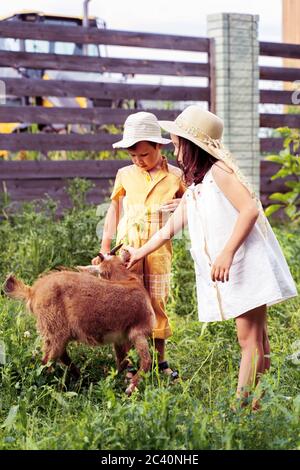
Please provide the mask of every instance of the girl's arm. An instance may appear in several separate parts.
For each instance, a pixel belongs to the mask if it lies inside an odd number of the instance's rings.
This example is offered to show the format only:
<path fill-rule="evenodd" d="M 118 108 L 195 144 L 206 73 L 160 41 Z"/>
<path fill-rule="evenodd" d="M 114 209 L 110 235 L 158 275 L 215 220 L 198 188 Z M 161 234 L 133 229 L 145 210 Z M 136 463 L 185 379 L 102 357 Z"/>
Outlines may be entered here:
<path fill-rule="evenodd" d="M 134 265 L 138 261 L 159 248 L 168 240 L 170 239 L 177 233 L 184 228 L 187 223 L 186 204 L 184 195 L 174 213 L 170 217 L 166 223 L 148 242 L 138 249 L 134 249 L 130 247 L 126 247 L 126 249 L 130 254 L 130 259 L 127 265 L 128 269 Z"/>
<path fill-rule="evenodd" d="M 212 281 L 222 281 L 229 280 L 229 270 L 236 252 L 245 240 L 251 231 L 259 215 L 256 204 L 246 187 L 239 181 L 234 173 L 230 173 L 230 169 L 222 162 L 219 162 L 212 167 L 212 173 L 216 183 L 226 197 L 236 209 L 239 213 L 239 215 L 231 235 L 222 251 L 214 262 L 211 272 Z"/>

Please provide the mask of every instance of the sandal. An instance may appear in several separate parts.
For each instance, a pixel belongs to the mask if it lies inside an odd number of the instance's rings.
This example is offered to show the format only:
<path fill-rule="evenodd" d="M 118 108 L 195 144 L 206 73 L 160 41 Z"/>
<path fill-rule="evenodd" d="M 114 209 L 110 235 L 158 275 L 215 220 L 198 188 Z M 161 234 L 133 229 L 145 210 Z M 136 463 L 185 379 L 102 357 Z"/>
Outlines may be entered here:
<path fill-rule="evenodd" d="M 170 373 L 166 373 L 170 378 L 172 382 L 176 382 L 179 378 L 179 373 L 176 369 L 169 374 Z M 158 363 L 158 370 L 161 372 L 167 370 L 165 369 L 170 369 L 169 365 L 167 361 L 163 361 L 163 362 Z"/>

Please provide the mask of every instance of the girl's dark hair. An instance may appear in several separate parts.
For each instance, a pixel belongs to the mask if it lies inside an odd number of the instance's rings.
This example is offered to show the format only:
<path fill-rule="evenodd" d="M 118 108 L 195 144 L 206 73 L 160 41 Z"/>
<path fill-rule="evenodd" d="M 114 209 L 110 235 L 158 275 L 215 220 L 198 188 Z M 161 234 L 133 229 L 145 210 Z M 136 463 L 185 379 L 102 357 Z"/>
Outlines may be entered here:
<path fill-rule="evenodd" d="M 213 164 L 217 162 L 218 160 L 201 148 L 192 142 L 179 136 L 179 152 L 182 156 L 182 163 L 178 161 L 178 156 L 177 159 L 177 163 L 183 172 L 185 182 L 188 186 L 194 183 L 196 184 L 201 183 L 205 175 L 209 170 Z"/>

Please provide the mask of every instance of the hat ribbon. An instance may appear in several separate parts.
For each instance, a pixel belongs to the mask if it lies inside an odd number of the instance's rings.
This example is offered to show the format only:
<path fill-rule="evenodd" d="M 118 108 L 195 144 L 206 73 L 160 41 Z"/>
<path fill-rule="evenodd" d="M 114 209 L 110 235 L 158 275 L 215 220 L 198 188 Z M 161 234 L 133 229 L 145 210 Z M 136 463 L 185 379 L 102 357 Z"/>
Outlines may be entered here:
<path fill-rule="evenodd" d="M 222 148 L 222 143 L 220 139 L 214 139 L 211 137 L 198 127 L 192 126 L 187 125 L 181 118 L 176 118 L 175 123 L 178 127 L 186 132 L 190 135 L 196 138 L 199 138 L 203 143 L 213 147 L 214 148 Z"/>

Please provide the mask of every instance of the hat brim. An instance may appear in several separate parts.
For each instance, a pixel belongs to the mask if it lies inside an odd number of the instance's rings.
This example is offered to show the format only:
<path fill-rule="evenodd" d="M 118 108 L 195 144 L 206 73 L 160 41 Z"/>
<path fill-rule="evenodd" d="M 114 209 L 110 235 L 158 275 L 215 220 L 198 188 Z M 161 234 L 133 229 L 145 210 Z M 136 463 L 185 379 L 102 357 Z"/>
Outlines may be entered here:
<path fill-rule="evenodd" d="M 165 145 L 172 143 L 171 139 L 151 137 L 148 137 L 144 139 L 131 139 L 133 140 L 123 139 L 113 144 L 112 145 L 113 148 L 121 148 L 125 149 L 130 147 L 134 145 L 139 142 L 144 141 L 152 142 L 160 144 Z"/>
<path fill-rule="evenodd" d="M 182 129 L 173 121 L 158 121 L 158 122 L 162 129 L 166 131 L 171 134 L 184 138 L 192 142 L 201 148 L 214 157 L 218 159 L 220 159 L 219 155 L 215 152 L 213 148 L 204 143 L 200 138 L 194 137 Z"/>

